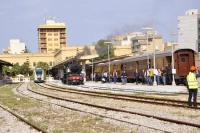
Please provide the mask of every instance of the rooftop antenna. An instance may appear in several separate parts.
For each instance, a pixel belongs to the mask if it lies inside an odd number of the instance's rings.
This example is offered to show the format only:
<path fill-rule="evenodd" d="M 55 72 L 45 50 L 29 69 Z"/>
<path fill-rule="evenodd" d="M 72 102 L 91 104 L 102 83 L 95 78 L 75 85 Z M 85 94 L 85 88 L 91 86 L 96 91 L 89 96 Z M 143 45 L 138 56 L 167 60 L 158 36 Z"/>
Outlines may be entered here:
<path fill-rule="evenodd" d="M 60 22 L 60 18 L 58 16 L 58 24 Z"/>
<path fill-rule="evenodd" d="M 44 21 L 46 21 L 46 10 L 45 12 Z"/>

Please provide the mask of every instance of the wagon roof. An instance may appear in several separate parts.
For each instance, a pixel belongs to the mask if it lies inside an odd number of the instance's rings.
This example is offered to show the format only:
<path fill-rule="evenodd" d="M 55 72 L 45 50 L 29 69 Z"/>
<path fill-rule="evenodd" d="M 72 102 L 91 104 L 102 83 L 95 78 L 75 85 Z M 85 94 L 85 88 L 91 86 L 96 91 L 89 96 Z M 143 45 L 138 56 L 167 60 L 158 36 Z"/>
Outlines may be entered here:
<path fill-rule="evenodd" d="M 121 61 L 124 63 L 125 62 L 135 61 L 138 61 L 147 59 L 147 55 L 148 56 L 150 60 L 151 59 L 154 57 L 153 54 L 154 53 L 149 53 L 151 54 L 146 54 L 138 56 L 136 56 L 125 58 Z M 171 50 L 167 50 L 167 51 L 156 52 L 155 54 L 155 58 L 165 57 L 166 56 L 171 56 Z"/>

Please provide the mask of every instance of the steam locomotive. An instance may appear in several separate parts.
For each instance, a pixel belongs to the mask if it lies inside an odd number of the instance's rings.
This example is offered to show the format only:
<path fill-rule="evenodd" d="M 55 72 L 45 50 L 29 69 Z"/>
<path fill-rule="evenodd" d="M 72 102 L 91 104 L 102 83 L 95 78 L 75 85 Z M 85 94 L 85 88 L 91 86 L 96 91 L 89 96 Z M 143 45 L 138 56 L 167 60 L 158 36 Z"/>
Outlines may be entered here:
<path fill-rule="evenodd" d="M 81 73 L 82 67 L 78 64 L 77 64 L 74 62 L 70 62 L 64 65 L 63 66 L 63 77 L 61 77 L 62 83 L 65 84 L 71 85 L 73 84 L 77 85 L 84 84 L 83 82 L 83 78 Z"/>

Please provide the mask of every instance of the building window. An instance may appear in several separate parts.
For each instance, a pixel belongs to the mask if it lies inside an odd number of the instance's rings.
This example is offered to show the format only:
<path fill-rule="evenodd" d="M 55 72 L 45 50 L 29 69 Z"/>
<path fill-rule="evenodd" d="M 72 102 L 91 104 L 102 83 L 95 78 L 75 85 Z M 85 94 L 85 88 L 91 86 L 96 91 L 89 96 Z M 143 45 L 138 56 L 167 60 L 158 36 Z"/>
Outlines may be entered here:
<path fill-rule="evenodd" d="M 58 33 L 54 33 L 54 36 L 58 36 Z"/>
<path fill-rule="evenodd" d="M 48 51 L 52 51 L 51 47 L 49 50 L 48 48 Z"/>
<path fill-rule="evenodd" d="M 52 36 L 52 33 L 48 33 L 48 36 Z"/>
<path fill-rule="evenodd" d="M 48 46 L 52 46 L 51 42 L 50 44 L 49 42 Z"/>
<path fill-rule="evenodd" d="M 36 66 L 36 62 L 33 62 L 33 66 L 35 67 Z"/>
<path fill-rule="evenodd" d="M 58 43 L 55 43 L 54 46 L 58 46 Z"/>
<path fill-rule="evenodd" d="M 54 38 L 54 41 L 58 41 L 58 38 Z"/>
<path fill-rule="evenodd" d="M 49 65 L 52 66 L 52 62 L 49 62 Z"/>
<path fill-rule="evenodd" d="M 48 41 L 52 41 L 52 38 L 48 38 Z"/>

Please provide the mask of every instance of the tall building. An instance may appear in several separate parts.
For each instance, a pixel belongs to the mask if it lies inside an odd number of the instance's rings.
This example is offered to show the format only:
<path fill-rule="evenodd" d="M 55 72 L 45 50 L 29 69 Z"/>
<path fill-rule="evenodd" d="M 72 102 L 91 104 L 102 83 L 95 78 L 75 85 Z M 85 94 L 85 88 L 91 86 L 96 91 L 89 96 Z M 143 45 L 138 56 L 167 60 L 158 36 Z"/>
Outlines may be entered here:
<path fill-rule="evenodd" d="M 178 16 L 178 42 L 179 48 L 190 48 L 196 51 L 196 52 L 200 52 L 200 14 L 198 13 L 198 9 L 193 9 L 185 12 L 185 16 Z"/>
<path fill-rule="evenodd" d="M 63 47 L 66 47 L 67 43 L 66 32 L 66 25 L 65 23 L 61 23 L 59 19 L 58 20 L 56 23 L 54 19 L 48 19 L 50 20 L 45 20 L 45 24 L 41 25 L 38 26 L 38 47 L 39 53 L 55 53 L 53 52 L 57 51 Z"/>
<path fill-rule="evenodd" d="M 19 54 L 24 53 L 25 49 L 25 43 L 20 42 L 20 40 L 18 39 L 10 39 L 10 46 L 9 44 L 8 49 L 3 49 L 2 52 L 4 54 Z"/>

